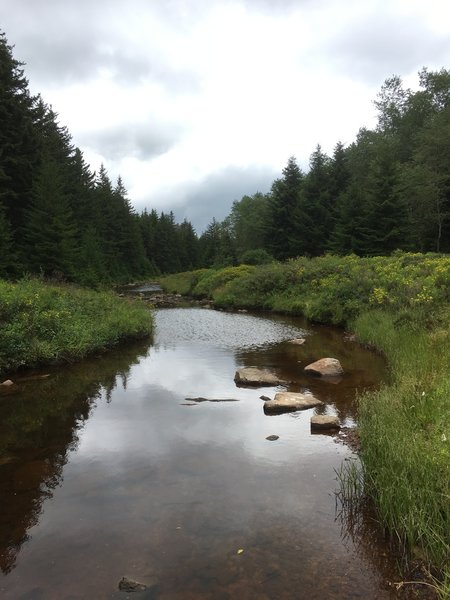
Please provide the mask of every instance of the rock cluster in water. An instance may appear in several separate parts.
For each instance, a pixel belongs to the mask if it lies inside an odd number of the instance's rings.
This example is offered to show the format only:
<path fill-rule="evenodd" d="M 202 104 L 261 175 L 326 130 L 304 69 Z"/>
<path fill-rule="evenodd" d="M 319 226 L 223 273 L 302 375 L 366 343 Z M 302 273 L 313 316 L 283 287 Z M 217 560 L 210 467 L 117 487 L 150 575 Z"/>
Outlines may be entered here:
<path fill-rule="evenodd" d="M 273 399 L 266 396 L 259 396 L 264 402 L 264 413 L 271 414 L 299 411 L 325 404 L 309 392 L 303 393 L 285 391 L 276 393 Z M 234 379 L 237 386 L 248 387 L 255 387 L 285 385 L 290 383 L 271 371 L 254 367 L 246 367 L 236 371 Z M 308 365 L 303 369 L 306 373 L 327 379 L 331 381 L 338 382 L 344 371 L 338 359 L 326 357 L 318 360 Z M 312 415 L 310 423 L 312 431 L 335 431 L 340 429 L 340 422 L 338 416 L 322 415 Z M 306 342 L 304 338 L 296 338 L 288 342 L 295 345 L 301 345 Z M 277 435 L 272 435 L 265 438 L 270 441 L 278 439 Z"/>

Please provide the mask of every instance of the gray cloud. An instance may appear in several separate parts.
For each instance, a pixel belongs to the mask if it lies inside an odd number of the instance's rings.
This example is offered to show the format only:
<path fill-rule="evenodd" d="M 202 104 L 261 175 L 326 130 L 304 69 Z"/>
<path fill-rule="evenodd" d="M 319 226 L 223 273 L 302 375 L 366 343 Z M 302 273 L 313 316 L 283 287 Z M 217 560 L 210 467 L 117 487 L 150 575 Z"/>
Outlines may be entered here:
<path fill-rule="evenodd" d="M 450 58 L 450 40 L 447 34 L 439 36 L 429 30 L 427 24 L 420 20 L 418 15 L 402 16 L 387 12 L 365 15 L 363 19 L 349 23 L 345 30 L 339 31 L 321 50 L 339 69 L 371 84 L 378 84 L 392 74 L 409 74 L 417 70 L 417 64 L 422 66 L 444 61 L 445 64 Z"/>
<path fill-rule="evenodd" d="M 272 183 L 279 173 L 266 167 L 260 167 L 254 166 L 246 168 L 240 168 L 231 166 L 211 174 L 198 183 L 189 184 L 188 189 L 182 188 L 179 195 L 183 197 L 182 201 L 172 207 L 168 201 L 163 210 L 168 213 L 172 209 L 178 222 L 185 218 L 192 223 L 198 234 L 201 234 L 214 217 L 218 220 L 223 220 L 230 212 L 233 202 L 240 199 L 245 195 L 252 195 L 258 192 L 265 193 L 269 191 Z M 136 203 L 136 210 L 141 211 L 146 206 L 150 208 L 156 208 L 159 212 L 161 208 L 151 201 Z"/>
<path fill-rule="evenodd" d="M 182 130 L 180 126 L 158 122 L 153 124 L 121 124 L 116 127 L 101 131 L 92 131 L 79 136 L 78 142 L 83 147 L 88 147 L 109 161 L 121 160 L 124 156 L 131 157 L 144 161 L 155 157 L 168 151 L 180 139 Z"/>
<path fill-rule="evenodd" d="M 27 63 L 27 73 L 34 84 L 38 86 L 49 85 L 60 86 L 65 83 L 79 82 L 96 78 L 102 70 L 108 70 L 114 79 L 122 84 L 130 85 L 144 79 L 156 82 L 172 92 L 196 91 L 200 84 L 196 75 L 169 61 L 153 39 L 150 24 L 146 41 L 145 53 L 131 30 L 121 27 L 120 16 L 124 11 L 124 4 L 118 0 L 78 0 L 74 2 L 61 2 L 57 0 L 47 0 L 43 2 L 33 2 L 25 0 L 3 0 L 0 9 L 0 21 L 10 44 L 15 45 L 15 57 Z M 133 16 L 142 14 L 142 24 L 153 12 L 144 1 L 135 0 L 126 6 L 126 14 Z"/>

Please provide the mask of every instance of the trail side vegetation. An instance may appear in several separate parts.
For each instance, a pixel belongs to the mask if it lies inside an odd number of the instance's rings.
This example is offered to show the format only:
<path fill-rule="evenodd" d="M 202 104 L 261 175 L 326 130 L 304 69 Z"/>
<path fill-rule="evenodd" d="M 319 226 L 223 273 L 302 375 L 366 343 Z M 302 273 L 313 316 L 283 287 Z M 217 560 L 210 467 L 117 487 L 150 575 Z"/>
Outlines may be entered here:
<path fill-rule="evenodd" d="M 25 366 L 28 367 L 69 362 L 83 358 L 89 354 L 109 348 L 124 340 L 149 336 L 152 324 L 152 316 L 148 308 L 138 302 L 134 302 L 107 291 L 100 292 L 88 290 L 65 284 L 53 285 L 34 279 L 29 279 L 14 283 L 0 281 L 0 373 L 9 373 Z"/>
<path fill-rule="evenodd" d="M 258 266 L 244 265 L 219 269 L 206 269 L 166 276 L 161 283 L 167 291 L 209 298 L 217 307 L 230 308 L 263 309 L 303 315 L 314 321 L 345 326 L 355 332 L 359 341 L 379 350 L 386 356 L 389 367 L 389 380 L 380 390 L 367 393 L 360 398 L 358 428 L 362 444 L 361 459 L 365 494 L 374 499 L 381 520 L 408 556 L 420 556 L 437 576 L 443 599 L 448 592 L 450 553 L 450 257 L 445 255 L 397 252 L 390 257 L 324 256 L 313 258 L 302 257 Z"/>

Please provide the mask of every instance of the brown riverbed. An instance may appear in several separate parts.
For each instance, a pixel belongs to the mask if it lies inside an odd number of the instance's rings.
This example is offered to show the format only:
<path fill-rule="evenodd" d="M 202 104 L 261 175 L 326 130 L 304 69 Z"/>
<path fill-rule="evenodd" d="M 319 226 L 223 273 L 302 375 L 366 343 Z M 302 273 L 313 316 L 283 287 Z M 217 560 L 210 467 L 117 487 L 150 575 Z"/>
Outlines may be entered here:
<path fill-rule="evenodd" d="M 154 342 L 135 344 L 63 369 L 50 370 L 46 379 L 17 378 L 17 386 L 0 397 L 0 598 L 15 600 L 57 600 L 127 598 L 127 593 L 118 591 L 118 581 L 125 575 L 150 587 L 131 597 L 170 599 L 392 599 L 398 597 L 394 584 L 399 581 L 394 557 L 369 511 L 351 514 L 339 501 L 336 471 L 357 458 L 348 446 L 338 442 L 336 436 L 311 434 L 309 420 L 313 413 L 337 414 L 344 426 L 353 428 L 357 416 L 356 392 L 379 385 L 385 376 L 383 359 L 347 339 L 341 330 L 310 325 L 297 318 L 226 313 L 198 308 L 159 310 Z M 277 388 L 247 389 L 234 386 L 235 368 L 253 365 L 271 369 L 292 382 L 289 391 L 311 391 L 326 405 L 302 412 L 270 416 L 264 414 L 261 394 L 273 396 Z M 334 384 L 303 375 L 303 366 L 325 355 L 339 358 L 346 373 Z M 186 398 L 227 399 L 235 402 L 189 402 Z M 303 335 L 307 340 L 303 346 L 290 345 L 287 340 Z"/>

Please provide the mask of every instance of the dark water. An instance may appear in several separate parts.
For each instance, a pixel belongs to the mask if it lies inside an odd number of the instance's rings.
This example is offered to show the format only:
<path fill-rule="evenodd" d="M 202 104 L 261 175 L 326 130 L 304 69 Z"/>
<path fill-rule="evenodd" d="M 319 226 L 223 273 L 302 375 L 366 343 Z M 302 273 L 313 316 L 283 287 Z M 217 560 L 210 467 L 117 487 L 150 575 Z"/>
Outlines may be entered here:
<path fill-rule="evenodd" d="M 327 404 L 319 411 L 339 415 L 345 425 L 355 423 L 355 391 L 378 385 L 385 373 L 381 359 L 346 340 L 342 331 L 311 326 L 295 319 L 224 313 L 201 309 L 159 310 L 154 342 L 133 345 L 70 367 L 51 371 L 48 379 L 24 380 L 0 397 L 0 591 L 1 599 L 54 600 L 125 598 L 129 596 L 116 588 L 122 575 L 151 585 L 147 592 L 128 595 L 135 598 L 189 599 L 386 599 L 396 597 L 386 581 L 394 578 L 393 561 L 368 518 L 349 523 L 342 515 L 334 493 L 338 488 L 335 471 L 345 461 L 356 459 L 349 449 L 330 435 L 311 435 L 309 421 L 314 410 L 266 417 L 260 394 L 274 395 L 275 389 L 238 389 L 232 380 L 237 367 L 255 365 L 268 367 L 296 382 L 289 387 L 293 391 L 309 389 Z M 339 357 L 346 373 L 338 385 L 305 377 L 301 367 L 322 356 Z M 185 398 L 234 399 L 236 402 L 190 402 Z M 288 345 L 287 340 L 304 334 L 307 340 L 304 346 Z M 276 441 L 265 440 L 271 434 L 280 436 Z"/>

